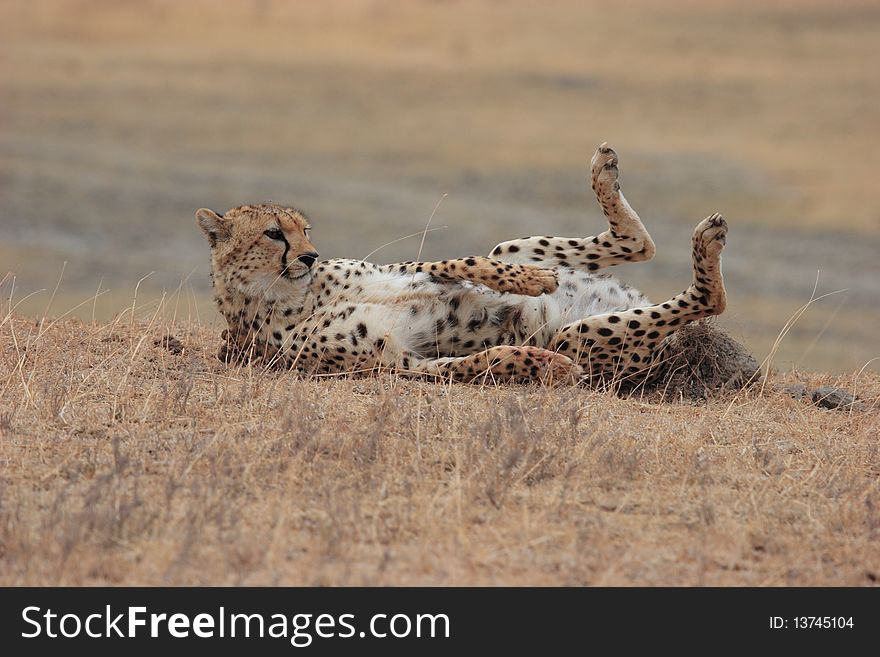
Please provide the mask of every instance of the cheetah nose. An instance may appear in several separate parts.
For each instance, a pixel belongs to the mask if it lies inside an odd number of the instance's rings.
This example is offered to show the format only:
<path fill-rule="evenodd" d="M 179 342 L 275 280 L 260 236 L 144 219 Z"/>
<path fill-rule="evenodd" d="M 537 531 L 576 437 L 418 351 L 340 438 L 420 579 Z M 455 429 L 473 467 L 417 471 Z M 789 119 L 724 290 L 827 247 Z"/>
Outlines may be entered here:
<path fill-rule="evenodd" d="M 304 263 L 307 267 L 311 267 L 318 258 L 319 254 L 313 251 L 298 256 L 298 260 Z"/>

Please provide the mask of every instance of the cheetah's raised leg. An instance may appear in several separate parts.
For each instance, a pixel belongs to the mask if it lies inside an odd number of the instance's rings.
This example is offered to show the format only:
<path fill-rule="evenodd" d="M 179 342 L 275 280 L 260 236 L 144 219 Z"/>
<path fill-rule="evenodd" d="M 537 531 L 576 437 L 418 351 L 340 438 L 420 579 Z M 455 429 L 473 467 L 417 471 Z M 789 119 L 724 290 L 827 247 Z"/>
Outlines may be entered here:
<path fill-rule="evenodd" d="M 698 224 L 693 235 L 693 282 L 688 289 L 666 302 L 656 305 L 593 316 L 567 325 L 555 336 L 549 347 L 581 364 L 586 372 L 586 379 L 590 381 L 613 378 L 632 379 L 647 373 L 657 364 L 663 349 L 663 340 L 686 323 L 706 316 L 720 314 L 726 308 L 726 297 L 721 270 L 721 252 L 725 243 L 727 224 L 719 214 L 713 214 Z"/>
<path fill-rule="evenodd" d="M 591 166 L 592 187 L 609 223 L 609 228 L 597 236 L 584 238 L 531 237 L 502 242 L 491 251 L 491 256 L 507 262 L 530 263 L 546 267 L 560 266 L 591 271 L 628 262 L 649 260 L 654 256 L 655 248 L 653 241 L 636 213 L 622 194 L 618 180 L 618 157 L 614 150 L 603 143 L 597 150 L 592 159 Z"/>

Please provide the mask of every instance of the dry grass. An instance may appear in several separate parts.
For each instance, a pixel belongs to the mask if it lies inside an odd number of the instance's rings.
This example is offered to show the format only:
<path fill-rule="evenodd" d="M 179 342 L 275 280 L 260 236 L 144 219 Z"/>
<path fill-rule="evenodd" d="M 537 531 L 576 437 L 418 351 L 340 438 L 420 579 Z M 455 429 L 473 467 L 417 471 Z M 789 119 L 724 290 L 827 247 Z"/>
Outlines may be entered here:
<path fill-rule="evenodd" d="M 447 386 L 386 376 L 355 380 L 332 378 L 304 380 L 291 373 L 227 367 L 214 359 L 219 328 L 169 321 L 163 333 L 158 314 L 134 322 L 127 313 L 111 323 L 53 322 L 9 315 L 0 330 L 0 584 L 470 584 L 871 585 L 880 577 L 880 424 L 877 410 L 880 376 L 785 375 L 815 385 L 828 383 L 855 389 L 869 410 L 849 413 L 824 411 L 792 399 L 773 388 L 717 398 L 704 404 L 655 403 L 573 388 Z"/>

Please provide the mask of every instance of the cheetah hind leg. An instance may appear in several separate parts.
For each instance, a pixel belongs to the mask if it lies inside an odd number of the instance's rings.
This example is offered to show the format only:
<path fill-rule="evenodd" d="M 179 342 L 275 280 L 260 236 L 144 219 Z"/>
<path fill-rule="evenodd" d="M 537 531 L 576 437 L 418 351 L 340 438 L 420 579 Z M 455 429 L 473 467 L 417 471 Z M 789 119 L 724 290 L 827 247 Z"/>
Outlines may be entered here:
<path fill-rule="evenodd" d="M 688 289 L 664 303 L 594 316 L 568 324 L 555 337 L 548 347 L 584 366 L 586 383 L 601 381 L 618 380 L 630 383 L 642 381 L 659 371 L 665 338 L 687 323 L 708 316 L 721 314 L 726 306 L 726 297 L 721 270 L 721 254 L 726 240 L 727 224 L 720 214 L 715 213 L 698 224 L 692 237 L 693 281 Z"/>
<path fill-rule="evenodd" d="M 496 382 L 540 382 L 545 384 L 576 383 L 583 378 L 583 369 L 569 357 L 544 349 L 528 346 L 505 346 L 491 347 L 485 351 L 462 357 L 452 357 L 432 359 L 406 359 L 401 363 L 403 367 L 397 370 L 401 373 L 422 373 L 456 381 L 469 383 Z"/>

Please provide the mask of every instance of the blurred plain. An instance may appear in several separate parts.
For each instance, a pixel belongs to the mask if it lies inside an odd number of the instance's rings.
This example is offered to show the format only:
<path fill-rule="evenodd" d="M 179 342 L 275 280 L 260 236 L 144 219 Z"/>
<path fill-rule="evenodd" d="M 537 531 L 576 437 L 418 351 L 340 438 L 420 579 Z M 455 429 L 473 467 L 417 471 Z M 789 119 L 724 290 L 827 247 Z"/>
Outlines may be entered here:
<path fill-rule="evenodd" d="M 783 341 L 775 365 L 833 371 L 856 370 L 880 353 L 880 110 L 880 6 L 877 2 L 649 1 L 627 2 L 327 1 L 322 2 L 119 0 L 0 2 L 0 288 L 5 304 L 23 299 L 16 312 L 41 315 L 61 277 L 49 314 L 60 315 L 101 291 L 107 292 L 74 310 L 74 315 L 106 319 L 130 304 L 136 283 L 146 275 L 137 298 L 146 303 L 182 286 L 181 311 L 212 322 L 207 247 L 194 222 L 194 210 L 205 205 L 220 211 L 246 202 L 271 201 L 298 207 L 310 215 L 321 256 L 365 257 L 388 262 L 418 255 L 420 234 L 438 203 L 421 257 L 437 258 L 486 253 L 498 241 L 529 234 L 590 235 L 603 230 L 603 220 L 586 182 L 590 155 L 606 139 L 621 154 L 621 186 L 655 238 L 659 253 L 653 262 L 618 268 L 614 273 L 660 300 L 683 290 L 690 278 L 689 241 L 692 227 L 710 212 L 721 211 L 732 225 L 723 261 L 730 302 L 722 323 L 763 358 L 790 316 L 810 298 L 818 277 L 816 295 L 846 289 L 812 304 Z"/>

